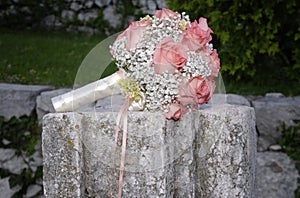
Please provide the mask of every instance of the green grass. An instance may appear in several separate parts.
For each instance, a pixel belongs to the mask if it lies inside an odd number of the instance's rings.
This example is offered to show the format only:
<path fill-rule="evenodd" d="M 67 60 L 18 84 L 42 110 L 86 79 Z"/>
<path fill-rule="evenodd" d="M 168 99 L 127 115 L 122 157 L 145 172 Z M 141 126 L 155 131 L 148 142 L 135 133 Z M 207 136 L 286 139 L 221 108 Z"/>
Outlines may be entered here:
<path fill-rule="evenodd" d="M 56 87 L 72 87 L 74 82 L 77 71 L 86 55 L 101 41 L 107 37 L 102 35 L 96 36 L 90 36 L 66 33 L 44 32 L 21 31 L 19 32 L 0 29 L 0 82 L 28 84 L 35 84 L 52 85 Z M 281 92 L 287 96 L 296 95 L 300 95 L 300 87 L 299 83 L 287 81 L 270 77 L 265 78 L 262 74 L 258 79 L 248 79 L 241 82 L 236 82 L 232 78 L 228 77 L 224 78 L 226 93 L 233 93 L 245 95 L 263 95 L 269 92 Z M 105 71 L 104 75 L 109 74 Z M 262 82 L 260 79 L 264 79 Z"/>
<path fill-rule="evenodd" d="M 0 30 L 0 82 L 30 84 L 41 84 L 52 85 L 58 87 L 72 87 L 78 69 L 82 61 L 89 51 L 98 43 L 106 37 L 102 36 L 90 36 L 61 33 L 31 32 L 22 31 L 22 32 Z"/>

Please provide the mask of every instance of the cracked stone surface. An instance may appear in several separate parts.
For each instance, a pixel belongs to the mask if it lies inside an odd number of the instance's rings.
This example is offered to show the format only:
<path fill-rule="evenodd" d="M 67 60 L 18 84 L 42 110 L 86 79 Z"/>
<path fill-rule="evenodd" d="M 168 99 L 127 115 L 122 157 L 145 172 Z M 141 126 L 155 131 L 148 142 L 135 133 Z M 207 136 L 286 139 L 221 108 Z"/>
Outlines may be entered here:
<path fill-rule="evenodd" d="M 11 197 L 14 193 L 21 189 L 21 187 L 17 185 L 18 186 L 16 186 L 11 189 L 9 183 L 9 177 L 5 177 L 5 178 L 0 179 L 0 191 L 1 193 L 0 197 L 7 198 Z"/>
<path fill-rule="evenodd" d="M 292 97 L 284 97 L 279 94 L 267 94 L 266 97 L 252 101 L 253 107 L 254 107 L 257 119 L 256 123 L 259 134 L 258 141 L 258 151 L 265 151 L 272 145 L 277 143 L 281 137 L 281 133 L 283 129 L 282 124 L 284 123 L 286 127 L 290 126 L 295 125 L 294 120 L 299 120 L 300 116 L 300 96 Z"/>
<path fill-rule="evenodd" d="M 128 118 L 128 131 L 124 180 L 122 191 L 124 197 L 256 197 L 255 176 L 256 135 L 254 109 L 244 106 L 225 106 L 204 109 L 197 112 L 192 112 L 183 117 L 180 121 L 167 121 L 160 113 L 138 112 L 130 112 Z M 114 153 L 114 138 L 117 112 L 89 112 L 85 113 L 74 112 L 70 113 L 61 113 L 49 114 L 44 117 L 43 134 L 44 180 L 44 190 L 46 197 L 108 197 L 109 193 L 117 194 L 120 153 L 120 143 Z"/>
<path fill-rule="evenodd" d="M 36 97 L 42 92 L 51 89 L 51 86 L 29 85 L 10 84 L 4 83 L 0 83 L 0 115 L 5 117 L 4 118 L 8 120 L 12 117 L 14 116 L 19 117 L 23 115 L 29 115 L 35 110 L 36 102 Z"/>
<path fill-rule="evenodd" d="M 257 184 L 258 188 L 257 193 L 259 198 L 263 198 L 267 197 L 278 198 L 286 197 L 291 198 L 295 197 L 294 192 L 297 188 L 297 178 L 299 177 L 299 173 L 295 167 L 295 162 L 288 157 L 287 154 L 280 152 L 273 152 L 267 151 L 269 152 L 258 152 L 257 157 Z"/>

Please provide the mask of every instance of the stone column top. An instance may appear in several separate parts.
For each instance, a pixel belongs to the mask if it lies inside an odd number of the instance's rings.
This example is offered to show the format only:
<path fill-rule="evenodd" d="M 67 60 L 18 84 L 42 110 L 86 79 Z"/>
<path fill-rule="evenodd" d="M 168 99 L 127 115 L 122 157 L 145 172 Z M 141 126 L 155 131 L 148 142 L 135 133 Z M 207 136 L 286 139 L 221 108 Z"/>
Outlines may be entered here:
<path fill-rule="evenodd" d="M 188 113 L 178 121 L 166 120 L 162 112 L 129 112 L 128 119 L 128 128 L 124 180 L 122 190 L 123 197 L 228 197 L 255 197 L 255 167 L 256 139 L 254 110 L 250 107 L 225 105 L 226 106 L 216 106 Z M 44 116 L 43 131 L 44 183 L 44 190 L 46 197 L 109 197 L 109 193 L 117 194 L 119 162 L 121 149 L 119 143 L 114 156 L 114 137 L 116 125 L 116 119 L 118 112 L 68 112 L 66 113 L 53 113 Z"/>

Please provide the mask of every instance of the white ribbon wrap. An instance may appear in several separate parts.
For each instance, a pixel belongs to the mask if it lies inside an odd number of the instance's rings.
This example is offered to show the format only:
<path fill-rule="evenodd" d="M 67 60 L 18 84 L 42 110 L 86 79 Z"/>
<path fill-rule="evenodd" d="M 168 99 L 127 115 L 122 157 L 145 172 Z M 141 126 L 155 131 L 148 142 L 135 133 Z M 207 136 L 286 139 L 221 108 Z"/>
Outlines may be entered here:
<path fill-rule="evenodd" d="M 51 99 L 52 101 L 53 106 L 56 112 L 63 112 L 72 111 L 84 105 L 92 103 L 98 100 L 109 96 L 114 95 L 121 93 L 120 89 L 117 83 L 122 77 L 123 76 L 121 71 L 119 71 L 105 78 L 86 85 L 80 88 L 71 91 L 62 95 L 57 96 Z"/>

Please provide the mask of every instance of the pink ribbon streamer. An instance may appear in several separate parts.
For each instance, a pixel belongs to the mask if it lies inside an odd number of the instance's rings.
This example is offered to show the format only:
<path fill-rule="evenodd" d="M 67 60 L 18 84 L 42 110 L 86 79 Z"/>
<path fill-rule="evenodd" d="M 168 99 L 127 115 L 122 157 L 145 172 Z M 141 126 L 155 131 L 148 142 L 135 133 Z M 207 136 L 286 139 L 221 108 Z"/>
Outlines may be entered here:
<path fill-rule="evenodd" d="M 116 129 L 114 139 L 114 155 L 116 155 L 117 145 L 119 133 L 121 129 L 120 126 L 122 120 L 123 124 L 123 128 L 122 147 L 120 164 L 119 178 L 118 187 L 118 198 L 121 198 L 122 196 L 122 188 L 124 175 L 126 151 L 127 130 L 128 126 L 128 114 L 127 110 L 129 105 L 133 100 L 134 99 L 126 99 L 119 113 L 118 114 L 116 122 Z M 115 170 L 115 158 L 114 156 L 113 165 L 113 170 Z M 111 192 L 111 198 L 112 196 L 112 190 Z"/>

